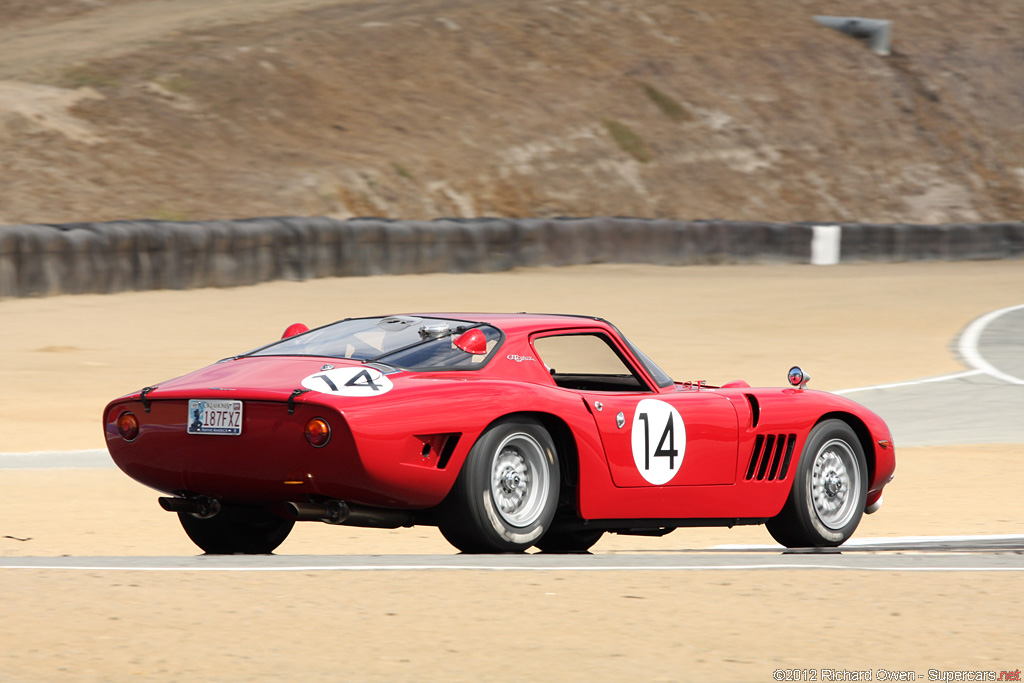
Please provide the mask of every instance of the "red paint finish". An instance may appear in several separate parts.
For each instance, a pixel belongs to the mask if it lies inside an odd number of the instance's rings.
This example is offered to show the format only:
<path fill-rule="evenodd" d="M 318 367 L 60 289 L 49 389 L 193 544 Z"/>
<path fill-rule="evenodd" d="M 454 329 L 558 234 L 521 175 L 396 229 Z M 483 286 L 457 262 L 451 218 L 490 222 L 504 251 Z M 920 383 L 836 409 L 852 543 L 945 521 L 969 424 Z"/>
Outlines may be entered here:
<path fill-rule="evenodd" d="M 766 518 L 779 513 L 789 493 L 800 452 L 811 428 L 822 419 L 839 418 L 849 422 L 862 441 L 869 464 L 869 504 L 877 500 L 895 470 L 894 453 L 888 428 L 879 417 L 848 399 L 812 390 L 751 388 L 741 380 L 719 388 L 672 383 L 606 321 L 576 316 L 519 315 L 416 314 L 416 318 L 465 321 L 452 335 L 455 347 L 474 359 L 458 368 L 408 369 L 331 355 L 242 356 L 155 385 L 142 397 L 139 392 L 111 401 L 102 415 L 111 458 L 128 476 L 167 494 L 210 496 L 228 502 L 270 506 L 289 501 L 338 499 L 351 504 L 424 511 L 444 501 L 474 443 L 493 421 L 515 413 L 531 414 L 555 434 L 578 517 L 589 520 L 646 519 L 664 520 Z M 622 370 L 603 374 L 553 373 L 533 341 L 552 336 L 603 342 Z M 243 403 L 241 435 L 188 434 L 189 400 L 231 400 Z M 785 475 L 747 478 L 757 444 L 769 438 L 792 444 L 793 456 Z M 313 447 L 305 436 L 306 425 L 319 417 L 330 427 L 330 439 L 321 447 Z M 119 433 L 118 420 L 129 411 L 138 419 L 138 435 L 130 442 Z M 669 469 L 665 483 L 652 484 L 655 466 Z M 284 340 L 315 338 L 319 330 Z"/>
<path fill-rule="evenodd" d="M 680 390 L 642 398 L 651 398 L 676 408 L 686 429 L 670 435 L 679 461 L 676 475 L 664 486 L 687 486 L 709 484 L 733 484 L 736 471 L 737 425 L 735 410 L 727 398 L 710 391 Z M 602 402 L 603 410 L 593 413 L 606 451 L 613 482 L 620 487 L 650 486 L 638 467 L 632 445 L 632 431 L 639 403 L 637 395 L 606 395 L 586 391 L 585 396 L 590 404 Z M 636 426 L 646 432 L 645 439 L 653 452 L 660 446 L 664 449 L 668 448 L 667 421 L 639 420 Z M 616 418 L 621 412 L 625 426 L 618 427 Z"/>

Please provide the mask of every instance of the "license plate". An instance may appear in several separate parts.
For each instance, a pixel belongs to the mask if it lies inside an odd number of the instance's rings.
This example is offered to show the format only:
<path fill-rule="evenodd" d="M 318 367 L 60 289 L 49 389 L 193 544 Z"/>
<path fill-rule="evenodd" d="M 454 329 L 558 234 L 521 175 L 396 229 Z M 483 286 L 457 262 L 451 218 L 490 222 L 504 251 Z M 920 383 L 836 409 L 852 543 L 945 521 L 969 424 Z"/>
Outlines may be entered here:
<path fill-rule="evenodd" d="M 187 434 L 240 435 L 242 431 L 242 401 L 220 400 L 200 400 L 194 399 L 189 401 L 187 429 Z"/>

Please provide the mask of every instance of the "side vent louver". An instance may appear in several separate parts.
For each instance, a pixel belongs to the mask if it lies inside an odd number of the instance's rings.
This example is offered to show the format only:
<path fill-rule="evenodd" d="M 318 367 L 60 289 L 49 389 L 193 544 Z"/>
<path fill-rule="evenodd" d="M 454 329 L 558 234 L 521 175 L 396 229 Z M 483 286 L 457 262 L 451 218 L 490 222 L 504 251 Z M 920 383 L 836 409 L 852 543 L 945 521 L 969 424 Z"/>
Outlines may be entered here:
<path fill-rule="evenodd" d="M 438 463 L 438 469 L 444 469 L 447 465 L 453 453 L 461 435 L 460 433 L 449 434 L 446 439 L 444 446 L 441 451 Z"/>
<path fill-rule="evenodd" d="M 784 435 L 757 435 L 746 473 L 745 480 L 769 481 L 784 480 L 788 472 L 797 436 L 793 434 Z"/>
<path fill-rule="evenodd" d="M 760 409 L 758 400 L 753 394 L 744 394 L 747 400 L 751 410 L 751 428 L 756 428 L 759 422 Z"/>

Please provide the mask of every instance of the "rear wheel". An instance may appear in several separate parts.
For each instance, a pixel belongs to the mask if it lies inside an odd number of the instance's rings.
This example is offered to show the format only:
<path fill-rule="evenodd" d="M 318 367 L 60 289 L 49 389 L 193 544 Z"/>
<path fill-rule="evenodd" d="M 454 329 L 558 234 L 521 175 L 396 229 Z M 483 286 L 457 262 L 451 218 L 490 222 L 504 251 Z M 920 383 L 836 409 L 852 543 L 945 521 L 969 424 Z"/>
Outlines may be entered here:
<path fill-rule="evenodd" d="M 520 552 L 535 544 L 548 530 L 557 505 L 560 479 L 559 464 L 553 441 L 545 428 L 534 420 L 520 417 L 502 420 L 488 428 L 473 446 L 451 492 L 439 511 L 439 528 L 447 540 L 458 549 L 466 553 Z"/>
<path fill-rule="evenodd" d="M 294 525 L 294 521 L 279 517 L 261 508 L 226 507 L 213 517 L 202 518 L 187 512 L 179 512 L 178 516 L 182 526 L 191 540 L 207 554 L 269 554 L 286 539 Z"/>
<path fill-rule="evenodd" d="M 867 467 L 863 449 L 851 427 L 841 420 L 828 420 L 815 426 L 811 431 L 802 452 L 789 498 L 780 514 L 767 522 L 767 528 L 775 540 L 787 547 L 839 546 L 851 537 L 857 527 L 864 511 L 867 493 Z"/>

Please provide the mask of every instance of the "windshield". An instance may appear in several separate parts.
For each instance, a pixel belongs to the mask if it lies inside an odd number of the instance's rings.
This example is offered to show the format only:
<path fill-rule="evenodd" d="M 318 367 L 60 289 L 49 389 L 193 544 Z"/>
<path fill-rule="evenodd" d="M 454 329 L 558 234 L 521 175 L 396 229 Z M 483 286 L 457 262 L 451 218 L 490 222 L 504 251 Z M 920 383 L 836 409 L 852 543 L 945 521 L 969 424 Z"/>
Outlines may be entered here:
<path fill-rule="evenodd" d="M 615 328 L 622 339 L 636 358 L 645 368 L 658 386 L 663 388 L 672 386 L 673 382 L 670 376 L 666 373 L 617 329 Z"/>
<path fill-rule="evenodd" d="M 244 355 L 249 356 L 321 356 L 379 362 L 405 369 L 430 370 L 443 369 L 463 370 L 481 368 L 492 355 L 502 337 L 501 331 L 489 325 L 448 319 L 408 316 L 391 316 L 383 318 L 346 319 L 266 346 Z M 455 346 L 454 341 L 460 334 L 474 327 L 480 329 L 486 340 L 486 354 L 471 354 Z"/>

